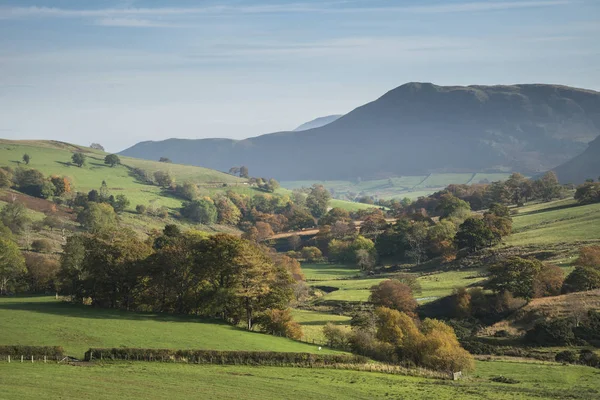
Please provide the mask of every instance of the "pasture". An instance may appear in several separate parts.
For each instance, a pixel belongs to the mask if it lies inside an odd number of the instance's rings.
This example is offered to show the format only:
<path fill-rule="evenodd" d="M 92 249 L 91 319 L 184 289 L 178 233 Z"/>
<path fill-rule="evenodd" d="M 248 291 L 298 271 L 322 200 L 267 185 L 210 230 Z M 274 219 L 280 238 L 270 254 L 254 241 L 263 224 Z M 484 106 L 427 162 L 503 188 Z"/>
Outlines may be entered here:
<path fill-rule="evenodd" d="M 279 399 L 284 398 L 321 399 L 365 399 L 382 398 L 405 399 L 518 399 L 591 399 L 600 396 L 600 372 L 596 369 L 579 366 L 564 366 L 552 363 L 534 363 L 493 361 L 489 362 L 477 362 L 476 372 L 457 382 L 426 378 L 342 370 L 277 367 L 256 367 L 122 362 L 73 366 L 69 365 L 13 363 L 0 362 L 0 397 L 10 399 L 39 399 L 84 398 L 107 399 L 121 398 L 136 399 L 162 398 L 177 399 L 202 398 L 243 399 Z M 499 376 L 517 380 L 514 384 L 496 383 L 491 380 Z"/>
<path fill-rule="evenodd" d="M 0 298 L 0 344 L 7 345 L 15 344 L 24 345 L 59 345 L 64 347 L 67 354 L 77 357 L 83 357 L 83 353 L 90 347 L 121 347 L 230 350 L 253 350 L 291 352 L 318 352 L 317 347 L 287 339 L 244 330 L 216 320 L 201 319 L 193 316 L 184 316 L 168 314 L 138 313 L 119 310 L 101 309 L 61 302 L 47 297 L 32 297 Z"/>

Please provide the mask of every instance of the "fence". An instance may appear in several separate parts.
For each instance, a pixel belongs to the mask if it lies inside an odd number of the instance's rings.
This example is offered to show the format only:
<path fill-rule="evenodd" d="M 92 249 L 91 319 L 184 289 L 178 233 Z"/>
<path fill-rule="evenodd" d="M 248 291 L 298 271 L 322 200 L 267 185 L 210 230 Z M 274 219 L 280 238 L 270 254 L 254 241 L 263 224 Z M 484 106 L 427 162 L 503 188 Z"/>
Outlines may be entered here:
<path fill-rule="evenodd" d="M 40 362 L 45 363 L 52 362 L 57 363 L 55 362 L 60 362 L 66 357 L 54 356 L 22 356 L 24 355 L 16 356 L 7 355 L 5 356 L 0 356 L 0 360 L 10 363 L 31 363 Z"/>

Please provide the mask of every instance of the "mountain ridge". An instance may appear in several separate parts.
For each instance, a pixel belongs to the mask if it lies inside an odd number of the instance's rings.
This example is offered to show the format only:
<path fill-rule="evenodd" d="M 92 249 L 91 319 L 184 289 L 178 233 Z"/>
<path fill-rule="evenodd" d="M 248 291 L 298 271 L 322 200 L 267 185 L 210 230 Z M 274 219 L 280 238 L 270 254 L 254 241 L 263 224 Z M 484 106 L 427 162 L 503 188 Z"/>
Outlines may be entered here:
<path fill-rule="evenodd" d="M 170 139 L 159 142 L 142 142 L 120 153 L 153 160 L 165 156 L 179 162 L 226 170 L 235 165 L 247 165 L 253 175 L 268 176 L 286 180 L 378 178 L 401 175 L 414 175 L 436 172 L 501 172 L 516 171 L 532 174 L 551 169 L 584 152 L 588 143 L 600 134 L 600 93 L 592 90 L 545 84 L 441 86 L 430 83 L 410 82 L 387 92 L 375 100 L 360 106 L 327 125 L 301 132 L 285 131 L 266 134 L 242 140 L 222 139 Z"/>

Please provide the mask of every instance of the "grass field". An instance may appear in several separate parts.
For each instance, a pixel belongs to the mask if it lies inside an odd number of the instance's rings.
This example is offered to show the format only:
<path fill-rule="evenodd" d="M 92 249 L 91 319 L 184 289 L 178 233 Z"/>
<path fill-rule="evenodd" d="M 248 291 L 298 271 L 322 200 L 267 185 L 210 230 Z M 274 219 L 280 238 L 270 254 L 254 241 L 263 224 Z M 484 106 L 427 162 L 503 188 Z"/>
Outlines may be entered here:
<path fill-rule="evenodd" d="M 367 372 L 279 367 L 216 366 L 150 363 L 107 363 L 84 367 L 52 364 L 0 363 L 0 397 L 8 399 L 64 399 L 68 398 L 89 399 L 113 399 L 117 398 L 138 399 L 168 398 L 173 399 L 203 398 L 208 399 L 280 399 L 284 398 L 313 399 L 371 399 L 375 398 L 452 400 L 461 399 L 592 399 L 600 397 L 600 372 L 594 368 L 553 364 L 494 361 L 490 362 L 477 362 L 477 371 L 459 382 Z M 515 384 L 494 383 L 490 380 L 498 375 L 518 380 Z"/>
<path fill-rule="evenodd" d="M 243 330 L 217 321 L 200 319 L 190 316 L 179 316 L 163 314 L 138 313 L 115 310 L 99 309 L 60 302 L 51 297 L 25 297 L 21 298 L 0 298 L 0 344 L 41 345 L 62 345 L 68 354 L 81 358 L 89 347 L 123 347 L 230 350 L 253 350 L 295 352 L 315 352 L 319 350 L 314 346 L 286 339 Z"/>
<path fill-rule="evenodd" d="M 302 270 L 305 276 L 306 281 L 323 281 L 339 279 L 346 279 L 358 276 L 360 276 L 361 272 L 359 268 L 354 266 L 338 264 L 320 263 L 302 263 Z"/>
<path fill-rule="evenodd" d="M 351 194 L 363 196 L 372 196 L 382 199 L 402 198 L 407 197 L 411 199 L 415 199 L 421 196 L 426 196 L 436 191 L 441 190 L 450 184 L 478 183 L 486 180 L 490 182 L 506 179 L 510 174 L 502 173 L 442 173 L 418 176 L 403 176 L 386 179 L 370 180 L 363 180 L 359 182 L 347 181 L 282 181 L 281 183 L 284 188 L 293 189 L 308 187 L 314 184 L 321 184 L 335 192 L 335 197 L 344 198 Z"/>
<path fill-rule="evenodd" d="M 292 313 L 295 321 L 301 324 L 304 334 L 302 341 L 321 344 L 325 343 L 325 339 L 322 330 L 325 325 L 329 322 L 336 325 L 345 326 L 349 326 L 351 317 L 343 315 L 337 315 L 307 310 L 293 310 Z"/>
<path fill-rule="evenodd" d="M 574 200 L 570 199 L 527 206 L 520 209 L 517 215 L 513 217 L 513 234 L 505 239 L 506 244 L 518 246 L 531 245 L 555 245 L 561 243 L 570 243 L 592 241 L 600 241 L 600 204 L 577 206 Z"/>
<path fill-rule="evenodd" d="M 427 275 L 419 277 L 418 280 L 422 288 L 422 292 L 418 297 L 426 301 L 450 295 L 455 288 L 462 287 L 468 287 L 484 280 L 485 278 L 480 275 L 481 271 L 477 270 L 463 270 L 459 271 L 452 271 L 442 272 L 435 274 Z"/>

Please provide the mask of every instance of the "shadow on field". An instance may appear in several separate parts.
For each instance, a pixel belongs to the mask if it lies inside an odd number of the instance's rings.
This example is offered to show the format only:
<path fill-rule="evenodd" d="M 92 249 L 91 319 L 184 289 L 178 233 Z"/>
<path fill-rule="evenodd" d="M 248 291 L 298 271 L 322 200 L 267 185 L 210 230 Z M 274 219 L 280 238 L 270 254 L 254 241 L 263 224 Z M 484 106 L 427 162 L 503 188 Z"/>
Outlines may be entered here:
<path fill-rule="evenodd" d="M 528 212 L 520 213 L 517 214 L 513 216 L 525 216 L 532 215 L 549 212 L 552 211 L 556 211 L 564 209 L 572 208 L 581 206 L 581 204 L 575 203 L 573 204 L 569 204 L 556 206 Z"/>
<path fill-rule="evenodd" d="M 31 302 L 17 298 L 4 298 L 0 303 L 0 310 L 13 310 L 34 312 L 47 314 L 58 315 L 67 318 L 111 319 L 136 321 L 177 322 L 202 323 L 206 323 L 232 326 L 221 320 L 200 317 L 189 315 L 182 315 L 162 313 L 138 312 L 110 309 L 106 309 L 64 302 L 44 301 L 35 301 L 33 297 Z"/>

